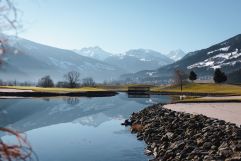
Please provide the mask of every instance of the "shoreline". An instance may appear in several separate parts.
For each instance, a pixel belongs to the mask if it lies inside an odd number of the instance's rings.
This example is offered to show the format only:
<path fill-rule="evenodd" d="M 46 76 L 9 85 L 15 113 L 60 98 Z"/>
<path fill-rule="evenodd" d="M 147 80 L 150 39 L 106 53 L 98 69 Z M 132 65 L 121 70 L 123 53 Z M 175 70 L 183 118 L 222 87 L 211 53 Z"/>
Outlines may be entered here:
<path fill-rule="evenodd" d="M 147 92 L 147 94 L 163 95 L 176 95 L 181 96 L 179 95 L 194 96 L 212 96 L 216 97 L 225 96 L 240 96 L 239 94 L 229 93 L 215 93 L 199 92 L 172 92 L 164 91 L 158 92 L 150 91 L 152 92 Z"/>
<path fill-rule="evenodd" d="M 25 91 L 19 91 L 15 92 L 0 92 L 0 97 L 52 97 L 61 96 L 78 97 L 101 97 L 114 96 L 118 94 L 117 92 L 109 91 L 92 91 L 74 92 L 60 92 L 62 93 L 54 92 L 41 92 L 31 91 L 33 92 Z"/>
<path fill-rule="evenodd" d="M 220 102 L 216 102 L 206 103 L 208 102 L 200 103 L 196 103 L 190 102 L 192 103 L 183 103 L 167 104 L 162 107 L 179 112 L 183 112 L 196 115 L 200 115 L 201 114 L 206 116 L 212 118 L 223 120 L 227 122 L 234 123 L 238 125 L 239 127 L 241 124 L 241 103 L 235 102 L 222 102 L 218 101 Z"/>
<path fill-rule="evenodd" d="M 164 108 L 162 104 L 155 104 L 157 105 L 150 106 L 137 113 L 133 113 L 130 118 L 132 124 L 131 129 L 132 132 L 137 134 L 137 139 L 146 141 L 147 146 L 145 153 L 148 155 L 153 155 L 154 157 L 153 161 L 166 160 L 224 160 L 228 161 L 235 160 L 241 160 L 241 128 L 235 124 L 212 118 L 198 114 L 197 115 L 181 112 L 179 112 Z"/>

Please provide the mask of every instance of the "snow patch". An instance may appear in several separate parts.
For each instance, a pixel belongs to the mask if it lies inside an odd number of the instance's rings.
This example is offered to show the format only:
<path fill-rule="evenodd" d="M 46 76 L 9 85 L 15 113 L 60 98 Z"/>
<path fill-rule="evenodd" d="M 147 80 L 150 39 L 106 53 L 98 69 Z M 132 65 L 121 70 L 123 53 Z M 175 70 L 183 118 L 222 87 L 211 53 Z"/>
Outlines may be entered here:
<path fill-rule="evenodd" d="M 241 57 L 241 53 L 238 52 L 238 49 L 235 50 L 235 51 L 228 53 L 221 53 L 207 59 L 201 62 L 196 63 L 187 67 L 187 69 L 197 68 L 201 68 L 205 67 L 214 68 L 212 69 L 221 68 L 223 66 L 231 65 L 235 65 L 238 61 L 233 59 L 236 59 L 240 57 Z M 225 47 L 227 48 L 222 48 L 218 50 L 222 51 L 228 51 L 229 47 Z"/>
<path fill-rule="evenodd" d="M 143 62 L 152 61 L 144 58 L 141 58 L 140 61 L 145 61 Z"/>
<path fill-rule="evenodd" d="M 211 54 L 217 51 L 228 51 L 230 47 L 229 45 L 228 47 L 224 47 L 213 51 L 208 52 L 207 55 Z"/>
<path fill-rule="evenodd" d="M 153 76 L 153 74 L 157 73 L 155 72 L 147 72 L 146 74 L 150 76 Z"/>

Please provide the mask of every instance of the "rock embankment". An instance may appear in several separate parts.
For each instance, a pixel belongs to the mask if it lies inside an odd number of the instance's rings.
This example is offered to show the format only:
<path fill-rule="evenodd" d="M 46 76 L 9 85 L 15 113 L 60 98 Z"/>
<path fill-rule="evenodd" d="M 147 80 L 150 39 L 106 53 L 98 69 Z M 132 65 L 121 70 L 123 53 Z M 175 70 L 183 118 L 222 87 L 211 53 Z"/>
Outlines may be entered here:
<path fill-rule="evenodd" d="M 241 128 L 234 124 L 225 122 L 221 120 L 209 118 L 203 115 L 196 115 L 173 111 L 162 107 L 162 105 L 153 105 L 137 113 L 132 113 L 131 120 L 132 125 L 131 128 L 132 132 L 137 133 L 137 137 L 139 140 L 143 140 L 147 143 L 146 154 L 154 156 L 154 161 L 165 160 L 169 161 L 182 160 L 195 160 L 199 161 L 206 160 L 206 161 L 213 160 L 237 161 L 241 160 Z"/>

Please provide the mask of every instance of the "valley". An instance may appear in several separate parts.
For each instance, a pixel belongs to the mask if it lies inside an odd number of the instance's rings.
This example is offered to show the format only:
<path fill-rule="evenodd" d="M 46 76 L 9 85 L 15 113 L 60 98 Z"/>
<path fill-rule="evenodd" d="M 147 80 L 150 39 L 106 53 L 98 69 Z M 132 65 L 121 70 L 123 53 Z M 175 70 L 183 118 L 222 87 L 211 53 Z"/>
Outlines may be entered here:
<path fill-rule="evenodd" d="M 93 0 L 89 1 L 79 0 L 68 1 L 48 0 L 25 0 L 21 1 L 13 0 L 0 0 L 0 161 L 182 161 L 241 161 L 241 20 L 241 1 L 235 0 L 231 1 L 205 0 L 200 1 L 184 0 L 164 1 L 166 0 L 114 0 Z"/>

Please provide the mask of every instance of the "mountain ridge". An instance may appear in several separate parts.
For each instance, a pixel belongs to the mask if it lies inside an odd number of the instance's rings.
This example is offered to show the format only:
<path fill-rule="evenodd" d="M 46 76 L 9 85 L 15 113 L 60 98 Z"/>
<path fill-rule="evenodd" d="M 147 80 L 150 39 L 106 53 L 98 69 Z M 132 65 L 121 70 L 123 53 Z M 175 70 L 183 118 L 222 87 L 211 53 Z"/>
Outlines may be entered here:
<path fill-rule="evenodd" d="M 189 53 L 181 59 L 173 63 L 159 68 L 155 70 L 147 71 L 140 71 L 136 73 L 132 74 L 125 74 L 120 77 L 123 79 L 127 79 L 139 82 L 147 82 L 153 80 L 159 80 L 160 83 L 170 82 L 170 79 L 173 79 L 175 69 L 179 69 L 188 72 L 194 70 L 198 75 L 200 79 L 206 79 L 212 77 L 213 73 L 216 68 L 220 68 L 227 73 L 235 71 L 241 68 L 241 34 L 239 34 L 226 40 L 211 46 L 207 48 L 195 51 Z"/>
<path fill-rule="evenodd" d="M 59 81 L 64 80 L 63 75 L 71 70 L 75 70 L 81 73 L 81 78 L 88 77 L 93 77 L 97 81 L 102 81 L 106 79 L 118 78 L 119 74 L 123 74 L 125 72 L 120 69 L 114 66 L 108 64 L 104 62 L 100 61 L 87 57 L 79 55 L 72 51 L 64 49 L 61 49 L 38 43 L 32 42 L 32 41 L 20 38 L 16 38 L 15 40 L 10 39 L 5 46 L 6 51 L 2 56 L 1 54 L 2 63 L 0 67 L 2 71 L 0 74 L 0 78 L 7 80 L 14 80 L 27 81 L 32 80 L 36 82 L 39 78 L 45 75 L 50 75 L 54 80 Z"/>
<path fill-rule="evenodd" d="M 186 54 L 183 50 L 179 49 L 175 50 L 173 50 L 169 52 L 166 56 L 167 56 L 175 61 L 177 61 L 184 57 Z"/>
<path fill-rule="evenodd" d="M 98 47 L 90 47 L 88 48 L 83 48 L 79 50 L 75 50 L 76 53 L 86 56 L 100 60 L 108 64 L 110 64 L 119 68 L 123 68 L 123 70 L 130 72 L 136 72 L 140 70 L 149 69 L 154 69 L 167 64 L 174 62 L 174 61 L 167 56 L 157 51 L 149 49 L 141 49 L 143 48 L 135 49 L 131 49 L 125 52 L 116 54 L 110 53 Z"/>

